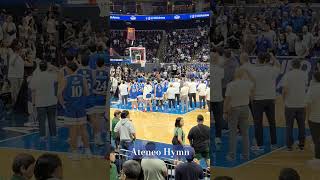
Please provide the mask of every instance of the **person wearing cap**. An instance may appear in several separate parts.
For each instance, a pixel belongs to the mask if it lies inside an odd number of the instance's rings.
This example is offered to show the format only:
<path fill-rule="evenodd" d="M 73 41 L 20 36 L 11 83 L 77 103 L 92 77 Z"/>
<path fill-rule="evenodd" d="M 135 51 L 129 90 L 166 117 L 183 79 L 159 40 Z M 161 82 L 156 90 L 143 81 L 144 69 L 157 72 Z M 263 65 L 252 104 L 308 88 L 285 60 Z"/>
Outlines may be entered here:
<path fill-rule="evenodd" d="M 188 162 L 181 163 L 176 166 L 175 171 L 175 180 L 189 180 L 202 179 L 204 178 L 204 174 L 201 166 L 195 162 L 194 161 L 195 152 L 193 148 L 186 148 L 185 153 L 185 158 L 187 161 Z"/>
<path fill-rule="evenodd" d="M 40 72 L 38 72 L 32 76 L 30 83 L 30 87 L 32 94 L 32 105 L 36 108 L 37 112 L 37 117 L 39 124 L 40 136 L 43 140 L 46 135 L 46 118 L 48 122 L 50 136 L 56 136 L 56 124 L 57 96 L 55 90 L 55 85 L 57 81 L 57 74 L 48 71 L 48 65 L 46 61 L 40 61 L 39 66 Z"/>
<path fill-rule="evenodd" d="M 198 125 L 191 128 L 190 132 L 189 130 L 188 138 L 192 147 L 194 148 L 196 153 L 196 157 L 195 158 L 199 160 L 202 158 L 203 158 L 206 160 L 207 166 L 210 166 L 209 148 L 210 144 L 210 127 L 204 125 L 204 118 L 201 114 L 197 116 L 197 121 Z"/>

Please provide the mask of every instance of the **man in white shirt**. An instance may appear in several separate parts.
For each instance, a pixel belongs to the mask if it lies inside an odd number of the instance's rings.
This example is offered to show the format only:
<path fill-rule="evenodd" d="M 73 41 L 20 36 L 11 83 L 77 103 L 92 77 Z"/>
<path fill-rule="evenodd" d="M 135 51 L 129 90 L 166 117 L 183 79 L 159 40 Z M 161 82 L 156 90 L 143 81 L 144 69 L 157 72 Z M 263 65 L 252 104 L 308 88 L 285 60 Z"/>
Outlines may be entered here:
<path fill-rule="evenodd" d="M 169 111 L 171 111 L 171 108 L 175 108 L 175 87 L 174 89 L 173 84 L 170 84 L 168 90 L 167 88 L 167 92 L 166 92 L 169 105 Z"/>
<path fill-rule="evenodd" d="M 287 130 L 286 129 L 287 137 L 287 147 L 289 151 L 294 150 L 292 146 L 294 142 L 293 133 L 294 122 L 295 118 L 297 121 L 299 132 L 299 149 L 302 150 L 304 149 L 305 139 L 305 98 L 306 86 L 308 82 L 308 78 L 306 72 L 300 70 L 301 65 L 299 60 L 292 60 L 292 70 L 284 75 L 283 80 L 284 78 L 283 85 L 283 97 L 285 104 L 285 114 Z"/>
<path fill-rule="evenodd" d="M 173 82 L 173 85 L 175 89 L 175 100 L 177 104 L 178 109 L 179 108 L 180 102 L 180 84 L 181 86 L 180 81 L 178 78 L 175 78 L 175 82 Z"/>
<path fill-rule="evenodd" d="M 189 84 L 189 96 L 190 108 L 196 108 L 196 99 L 197 85 L 194 79 L 191 79 L 191 82 Z M 194 100 L 194 107 L 192 103 Z M 192 100 L 193 98 L 193 101 Z"/>
<path fill-rule="evenodd" d="M 275 116 L 275 109 L 276 87 L 276 79 L 280 72 L 280 66 L 274 56 L 269 54 L 260 54 L 258 57 L 258 65 L 254 67 L 254 68 L 251 72 L 255 86 L 255 93 L 253 103 L 252 105 L 253 109 L 255 132 L 255 136 L 257 145 L 253 147 L 253 150 L 261 151 L 265 150 L 261 147 L 264 146 L 263 129 L 263 114 L 265 111 L 269 124 L 271 140 L 271 148 L 275 150 L 277 143 L 276 125 Z"/>
<path fill-rule="evenodd" d="M 57 98 L 55 90 L 55 85 L 57 82 L 57 74 L 53 72 L 49 72 L 47 62 L 41 61 L 39 65 L 40 72 L 36 73 L 32 78 L 30 84 L 30 88 L 32 92 L 32 102 L 33 106 L 37 108 L 37 118 L 39 123 L 39 127 L 41 140 L 44 140 L 46 133 L 46 118 L 48 122 L 50 136 L 56 136 L 56 112 Z"/>
<path fill-rule="evenodd" d="M 120 145 L 122 149 L 124 149 L 128 150 L 133 144 L 133 142 L 136 138 L 136 133 L 135 128 L 131 120 L 130 121 L 129 111 L 125 110 L 121 112 L 121 119 L 116 125 L 114 129 L 115 134 L 116 133 L 119 133 L 120 139 Z"/>
<path fill-rule="evenodd" d="M 212 74 L 211 80 L 212 86 L 211 90 L 212 104 L 213 117 L 215 121 L 215 140 L 216 144 L 221 144 L 222 129 L 223 119 L 223 104 L 222 85 L 222 81 L 224 77 L 224 70 L 223 68 L 219 66 L 219 57 L 217 53 L 214 53 L 212 57 L 213 65 L 212 64 L 212 69 L 210 74 Z"/>
<path fill-rule="evenodd" d="M 9 61 L 8 78 L 9 82 L 10 80 L 11 86 L 12 100 L 13 104 L 15 104 L 21 87 L 23 81 L 24 73 L 24 61 L 20 55 L 19 53 L 21 52 L 19 49 L 19 47 L 14 47 L 14 52 L 10 53 L 9 56 Z"/>
<path fill-rule="evenodd" d="M 206 87 L 207 89 L 206 85 L 203 80 L 202 80 L 200 84 L 199 84 L 197 89 L 198 91 L 199 98 L 200 104 L 200 110 L 203 106 L 203 109 L 205 109 L 206 103 Z"/>
<path fill-rule="evenodd" d="M 188 100 L 189 88 L 187 83 L 185 82 L 182 88 L 181 89 L 180 93 L 181 97 L 181 109 L 182 107 L 181 111 L 183 111 L 181 112 L 188 111 L 189 104 L 187 103 L 189 103 Z"/>
<path fill-rule="evenodd" d="M 122 105 L 125 106 L 128 104 L 128 86 L 125 81 L 121 81 L 123 82 L 119 85 L 119 90 L 121 99 Z"/>
<path fill-rule="evenodd" d="M 226 160 L 233 161 L 236 159 L 236 153 L 237 137 L 238 124 L 240 129 L 242 138 L 242 158 L 248 161 L 249 157 L 249 104 L 250 96 L 252 96 L 254 89 L 253 83 L 245 78 L 246 72 L 242 69 L 238 69 L 235 74 L 235 79 L 227 85 L 226 96 L 224 104 L 224 108 L 225 112 L 224 113 L 227 117 L 230 129 L 229 140 L 229 152 Z"/>
<path fill-rule="evenodd" d="M 208 84 L 208 86 L 206 90 L 206 99 L 208 106 L 208 112 L 209 110 L 208 114 L 210 111 L 210 84 Z"/>

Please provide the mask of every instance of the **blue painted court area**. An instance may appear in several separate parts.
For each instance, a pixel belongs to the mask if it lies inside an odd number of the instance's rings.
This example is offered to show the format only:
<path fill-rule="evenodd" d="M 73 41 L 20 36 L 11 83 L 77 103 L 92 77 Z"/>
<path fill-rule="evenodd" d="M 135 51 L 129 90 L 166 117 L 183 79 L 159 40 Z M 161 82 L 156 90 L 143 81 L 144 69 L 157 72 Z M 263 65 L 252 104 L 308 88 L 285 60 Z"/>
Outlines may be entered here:
<path fill-rule="evenodd" d="M 201 103 L 197 102 L 197 107 L 195 108 L 190 108 L 187 110 L 182 111 L 181 105 L 181 103 L 179 107 L 173 108 L 170 110 L 169 111 L 169 107 L 168 103 L 164 103 L 164 107 L 163 109 L 159 108 L 160 109 L 156 110 L 156 107 L 154 103 L 152 110 L 154 112 L 159 112 L 168 114 L 172 114 L 181 115 L 185 114 L 189 112 L 191 112 L 199 108 Z M 123 105 L 117 101 L 112 101 L 111 104 L 111 108 L 125 110 L 132 110 L 132 107 L 131 102 L 127 102 L 129 103 L 127 105 Z M 143 107 L 139 107 L 139 111 L 143 111 L 144 109 Z M 148 112 L 150 112 L 150 108 L 148 106 L 147 111 Z"/>
<path fill-rule="evenodd" d="M 58 152 L 69 152 L 69 145 L 67 141 L 68 137 L 68 129 L 66 128 L 59 128 L 58 131 L 58 136 L 55 138 L 48 138 L 47 140 L 43 141 L 40 140 L 40 137 L 38 132 L 33 133 L 21 136 L 19 136 L 0 141 L 0 147 L 28 149 L 35 150 L 49 151 Z M 91 143 L 90 147 L 94 155 L 99 155 L 104 156 L 106 152 L 107 146 L 102 146 L 98 147 Z M 79 149 L 80 153 L 83 149 Z"/>
<path fill-rule="evenodd" d="M 237 167 L 256 159 L 261 157 L 267 155 L 272 152 L 269 145 L 270 144 L 269 128 L 265 127 L 264 130 L 264 143 L 266 146 L 264 147 L 264 151 L 258 153 L 256 152 L 250 151 L 250 159 L 249 161 L 241 160 L 240 157 L 242 147 L 241 142 L 242 141 L 240 136 L 238 137 L 237 154 L 236 160 L 231 162 L 232 161 L 227 161 L 226 158 L 228 151 L 228 133 L 223 134 L 222 139 L 222 145 L 219 147 L 215 147 L 215 143 L 211 143 L 211 147 L 213 154 L 211 154 L 211 162 L 214 167 L 233 168 Z M 286 128 L 277 128 L 278 147 L 279 148 L 273 151 L 275 151 L 280 149 L 286 147 Z M 252 125 L 249 130 L 250 146 L 252 146 L 254 141 L 254 128 Z M 295 141 L 297 140 L 298 136 L 298 130 L 296 127 L 294 130 L 294 135 Z M 305 133 L 309 136 L 310 135 L 310 131 L 308 129 Z M 214 134 L 214 128 L 211 128 L 211 134 Z M 214 137 L 212 137 L 210 142 L 214 142 Z"/>
<path fill-rule="evenodd" d="M 49 138 L 45 141 L 40 141 L 40 137 L 38 132 L 20 136 L 12 137 L 8 139 L 4 139 L 0 140 L 0 147 L 9 148 L 14 148 L 34 150 L 47 151 L 67 153 L 69 152 L 69 145 L 67 141 L 68 137 L 68 129 L 63 127 L 58 129 L 58 136 L 55 138 Z M 163 153 L 158 157 L 168 159 L 172 159 L 175 157 L 170 153 L 164 154 L 164 149 L 168 149 L 172 150 L 173 146 L 168 144 L 160 143 L 156 142 L 157 149 Z M 105 156 L 107 149 L 107 145 L 101 146 L 97 146 L 90 142 L 90 147 L 93 155 L 101 156 Z M 145 145 L 149 141 L 140 140 L 136 140 L 134 144 L 134 148 L 137 149 L 143 150 Z M 203 159 L 200 164 L 205 168 L 206 166 L 205 162 Z M 79 152 L 83 152 L 83 149 L 79 149 Z M 89 139 L 93 139 L 92 137 Z M 133 156 L 130 157 L 134 158 Z"/>

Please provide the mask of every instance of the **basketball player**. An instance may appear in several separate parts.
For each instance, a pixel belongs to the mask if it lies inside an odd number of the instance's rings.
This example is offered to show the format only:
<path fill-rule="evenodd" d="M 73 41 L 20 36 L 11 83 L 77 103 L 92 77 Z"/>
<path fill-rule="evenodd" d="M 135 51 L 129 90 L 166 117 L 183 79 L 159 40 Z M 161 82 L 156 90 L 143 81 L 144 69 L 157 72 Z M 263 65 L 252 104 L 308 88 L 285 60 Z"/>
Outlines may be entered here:
<path fill-rule="evenodd" d="M 151 84 L 149 79 L 144 87 L 143 91 L 144 107 L 144 112 L 148 111 L 147 110 L 148 104 L 150 108 L 150 112 L 152 112 L 152 93 L 153 89 Z"/>
<path fill-rule="evenodd" d="M 137 83 L 138 91 L 137 95 L 138 101 L 138 107 L 142 107 L 143 109 L 143 94 L 144 86 L 144 82 L 142 78 L 138 78 L 138 85 Z"/>
<path fill-rule="evenodd" d="M 104 111 L 105 113 L 106 97 L 108 89 L 108 72 L 105 66 L 105 62 L 103 58 L 99 58 L 98 57 L 96 70 L 93 73 L 94 81 L 94 85 L 93 92 L 95 95 L 95 108 L 94 106 L 97 124 L 101 125 L 102 124 L 101 120 L 103 119 Z M 95 142 L 98 146 L 99 145 L 103 144 L 103 141 L 101 139 L 101 128 L 100 128 L 94 138 L 95 138 Z"/>
<path fill-rule="evenodd" d="M 154 95 L 156 102 L 156 111 L 158 111 L 158 107 L 160 106 L 163 112 L 164 108 L 163 105 L 164 87 L 162 85 L 160 79 L 159 81 L 158 79 L 157 84 L 155 84 L 154 91 L 155 89 Z"/>
<path fill-rule="evenodd" d="M 100 136 L 100 124 L 97 122 L 94 109 L 94 103 L 95 97 L 93 94 L 93 73 L 89 66 L 88 67 L 89 61 L 89 57 L 82 57 L 81 62 L 81 66 L 77 71 L 78 74 L 84 76 L 82 77 L 86 78 L 88 86 L 88 95 L 86 98 L 86 102 L 87 102 L 86 106 L 86 110 L 88 117 L 89 115 L 89 120 L 91 123 L 93 129 L 94 137 Z M 96 142 L 95 140 L 96 145 L 102 145 L 101 138 L 100 139 L 98 138 Z"/>
<path fill-rule="evenodd" d="M 73 159 L 76 160 L 78 159 L 77 152 L 77 137 L 81 135 L 82 141 L 84 144 L 86 154 L 91 154 L 86 126 L 86 102 L 84 97 L 89 94 L 88 87 L 86 79 L 82 76 L 76 73 L 77 67 L 76 63 L 70 62 L 67 66 L 66 70 L 68 74 L 61 81 L 59 88 L 58 95 L 60 104 L 62 105 L 64 110 L 65 124 L 69 125 L 70 131 L 70 145 Z"/>
<path fill-rule="evenodd" d="M 133 111 L 134 110 L 138 110 L 138 104 L 137 100 L 138 94 L 138 88 L 137 83 L 135 79 L 133 79 L 129 88 L 129 96 Z"/>

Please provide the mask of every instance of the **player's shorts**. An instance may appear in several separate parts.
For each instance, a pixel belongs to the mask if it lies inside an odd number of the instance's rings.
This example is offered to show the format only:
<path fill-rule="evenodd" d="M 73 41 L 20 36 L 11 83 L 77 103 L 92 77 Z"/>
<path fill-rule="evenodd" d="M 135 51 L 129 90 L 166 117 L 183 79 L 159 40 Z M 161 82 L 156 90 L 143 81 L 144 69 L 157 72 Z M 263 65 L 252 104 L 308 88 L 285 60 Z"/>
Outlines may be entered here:
<path fill-rule="evenodd" d="M 163 100 L 165 98 L 161 97 L 155 97 L 155 100 Z"/>
<path fill-rule="evenodd" d="M 104 96 L 96 95 L 95 97 L 95 101 L 94 112 L 97 113 L 104 113 L 106 108 L 106 97 Z"/>
<path fill-rule="evenodd" d="M 143 98 L 143 95 L 141 94 L 136 97 L 138 98 Z"/>
<path fill-rule="evenodd" d="M 87 114 L 85 110 L 85 106 L 81 107 L 82 106 L 80 103 L 78 107 L 74 106 L 68 106 L 68 104 L 64 110 L 64 124 L 67 125 L 82 125 L 87 123 L 86 118 Z"/>
<path fill-rule="evenodd" d="M 151 94 L 147 94 L 144 98 L 144 100 L 147 100 L 148 101 L 152 99 L 152 95 Z"/>
<path fill-rule="evenodd" d="M 129 101 L 132 102 L 137 102 L 137 97 L 133 98 L 130 98 Z"/>
<path fill-rule="evenodd" d="M 94 109 L 95 105 L 95 101 L 96 97 L 94 96 L 87 96 L 86 98 L 85 96 L 86 106 L 86 112 L 89 116 L 90 115 L 95 113 L 95 107 Z"/>
<path fill-rule="evenodd" d="M 63 120 L 64 119 L 65 111 L 65 110 L 62 105 L 58 102 L 57 107 L 57 119 Z"/>

